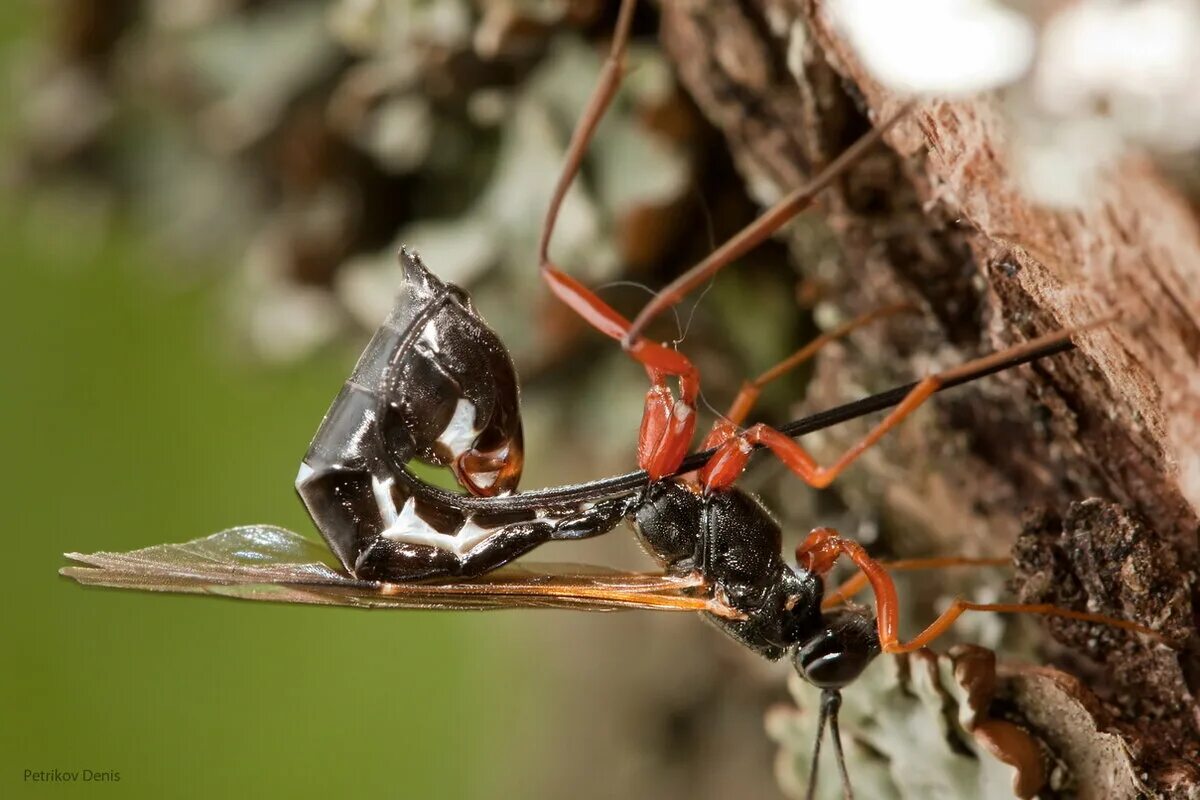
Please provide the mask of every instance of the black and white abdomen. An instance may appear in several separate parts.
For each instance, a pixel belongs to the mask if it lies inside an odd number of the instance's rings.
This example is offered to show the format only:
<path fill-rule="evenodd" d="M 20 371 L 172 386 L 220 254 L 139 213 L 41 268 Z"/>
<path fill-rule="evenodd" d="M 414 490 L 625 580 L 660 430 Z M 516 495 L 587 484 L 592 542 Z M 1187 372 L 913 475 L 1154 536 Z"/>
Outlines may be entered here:
<path fill-rule="evenodd" d="M 560 508 L 537 514 L 499 516 L 468 512 L 416 478 L 406 467 L 412 461 L 450 468 L 461 485 L 475 495 L 507 494 L 516 488 L 522 469 L 522 434 L 516 373 L 505 348 L 472 307 L 466 293 L 430 274 L 413 253 L 401 252 L 402 282 L 392 312 L 377 330 L 325 416 L 300 467 L 295 486 L 322 535 L 347 570 L 358 577 L 387 580 L 480 574 L 551 538 L 572 538 L 589 525 L 607 530 L 616 524 L 628 503 L 599 503 L 589 508 Z"/>
<path fill-rule="evenodd" d="M 409 531 L 414 541 L 440 542 L 448 548 L 465 546 L 477 532 L 469 532 L 456 544 L 432 536 L 435 527 L 419 525 L 414 506 L 388 502 L 398 483 L 406 483 L 407 465 L 412 460 L 451 468 L 462 485 L 473 493 L 487 495 L 512 491 L 520 477 L 522 461 L 522 434 L 516 373 L 503 345 L 473 309 L 465 292 L 434 277 L 413 253 L 400 252 L 402 280 L 391 313 L 378 328 L 324 418 L 301 465 L 296 486 L 311 515 L 335 553 L 350 570 L 362 554 L 362 541 L 393 531 L 401 541 Z M 437 515 L 425 508 L 423 520 Z"/>
<path fill-rule="evenodd" d="M 361 465 L 379 459 L 382 467 L 400 471 L 413 459 L 432 465 L 450 467 L 465 489 L 481 496 L 511 492 L 518 483 L 524 458 L 517 377 L 506 349 L 474 310 L 467 295 L 456 286 L 445 284 L 429 273 L 414 254 L 401 251 L 402 280 L 392 311 L 374 334 L 314 438 L 304 462 L 311 470 Z"/>
<path fill-rule="evenodd" d="M 379 394 L 378 424 L 388 465 L 399 470 L 412 459 L 452 469 L 460 484 L 473 494 L 488 496 L 507 494 L 516 488 L 523 467 L 523 447 L 517 376 L 507 350 L 474 309 L 467 294 L 456 286 L 444 284 L 425 269 L 416 256 L 401 252 L 404 281 L 395 306 L 368 349 L 351 380 L 374 388 Z"/>
<path fill-rule="evenodd" d="M 507 350 L 474 309 L 467 294 L 456 286 L 440 282 L 414 255 L 402 250 L 400 258 L 403 280 L 392 310 L 367 347 L 347 384 L 361 387 L 377 395 L 376 421 L 384 457 L 392 469 L 402 469 L 413 458 L 431 465 L 450 467 L 461 484 L 473 494 L 488 496 L 510 493 L 517 487 L 523 464 L 523 447 L 517 376 Z"/>

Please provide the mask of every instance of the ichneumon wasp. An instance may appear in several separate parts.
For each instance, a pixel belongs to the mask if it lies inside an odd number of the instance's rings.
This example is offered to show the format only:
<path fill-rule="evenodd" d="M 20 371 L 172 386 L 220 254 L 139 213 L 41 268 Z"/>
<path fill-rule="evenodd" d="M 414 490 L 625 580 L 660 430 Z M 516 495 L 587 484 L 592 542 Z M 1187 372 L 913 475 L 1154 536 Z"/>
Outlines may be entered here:
<path fill-rule="evenodd" d="M 967 610 L 1057 614 L 1154 634 L 1132 623 L 1046 605 L 956 603 L 913 639 L 900 640 L 896 592 L 887 568 L 831 528 L 816 528 L 799 547 L 795 565 L 783 558 L 781 528 L 760 503 L 734 485 L 755 449 L 769 449 L 810 486 L 821 488 L 938 390 L 1071 348 L 1070 331 L 1050 335 L 778 430 L 759 424 L 742 428 L 763 385 L 816 353 L 823 343 L 901 308 L 881 309 L 830 332 L 745 387 L 704 441 L 703 452 L 688 456 L 695 430 L 700 374 L 682 353 L 643 336 L 644 324 L 798 213 L 826 185 L 904 116 L 890 119 L 666 289 L 631 323 L 552 262 L 548 253 L 560 203 L 580 167 L 583 152 L 620 80 L 635 0 L 623 0 L 610 56 L 574 137 L 542 230 L 539 269 L 554 294 L 643 365 L 650 380 L 638 443 L 639 471 L 574 486 L 517 493 L 524 457 L 516 371 L 504 346 L 476 312 L 466 292 L 437 279 L 413 253 L 401 252 L 402 282 L 393 310 L 375 334 L 327 413 L 301 465 L 296 487 L 336 561 L 303 537 L 271 527 L 237 528 L 189 543 L 151 547 L 129 553 L 68 554 L 77 564 L 62 571 L 83 583 L 146 590 L 207 593 L 249 599 L 376 608 L 456 608 L 550 607 L 601 610 L 633 608 L 700 612 L 736 640 L 770 660 L 787 658 L 801 676 L 823 690 L 817 749 L 827 726 L 841 762 L 837 722 L 840 694 L 879 653 L 905 653 L 927 645 Z M 633 573 L 566 565 L 525 565 L 517 559 L 544 542 L 604 535 L 626 520 L 663 572 Z M 895 406 L 869 434 L 829 467 L 818 466 L 793 436 Z M 408 467 L 414 461 L 449 468 L 466 494 L 445 491 L 419 479 Z M 843 555 L 861 575 L 827 593 L 825 579 Z M 875 614 L 846 602 L 866 582 L 875 592 Z M 974 562 L 943 558 L 903 564 L 904 569 Z"/>
<path fill-rule="evenodd" d="M 121 588 L 210 594 L 247 599 L 374 608 L 471 609 L 541 607 L 604 610 L 631 608 L 701 612 L 732 637 L 768 659 L 788 658 L 802 677 L 823 688 L 822 731 L 828 722 L 836 748 L 839 693 L 880 652 L 907 652 L 930 642 L 966 608 L 1058 614 L 1149 632 L 1131 623 L 1048 606 L 956 604 L 912 641 L 899 641 L 895 591 L 886 569 L 831 529 L 819 528 L 799 547 L 796 566 L 783 560 L 780 527 L 758 501 L 731 485 L 703 484 L 706 467 L 722 456 L 720 446 L 679 460 L 669 474 L 655 478 L 643 470 L 577 485 L 522 493 L 514 491 L 521 472 L 522 443 L 516 374 L 502 346 L 459 288 L 442 283 L 412 253 L 401 253 L 404 279 L 394 310 L 372 339 L 326 416 L 301 466 L 296 485 L 330 550 L 286 530 L 262 526 L 236 528 L 185 544 L 156 546 L 128 553 L 68 554 L 78 564 L 62 571 L 83 583 Z M 664 568 L 661 573 L 627 573 L 579 565 L 525 564 L 517 558 L 545 541 L 583 538 L 608 532 L 629 520 L 642 545 Z M 1067 335 L 1053 334 L 941 374 L 935 391 L 1072 348 Z M 893 419 L 926 381 L 863 399 L 783 427 L 778 435 L 788 438 L 894 406 Z M 845 602 L 864 582 L 859 577 L 828 593 L 823 579 L 839 555 L 848 555 L 875 589 L 878 618 Z M 407 468 L 411 459 L 450 467 L 470 494 L 448 492 L 421 480 Z M 973 563 L 953 558 L 910 562 L 894 567 L 917 568 Z M 737 454 L 741 463 L 759 443 L 747 444 Z"/>

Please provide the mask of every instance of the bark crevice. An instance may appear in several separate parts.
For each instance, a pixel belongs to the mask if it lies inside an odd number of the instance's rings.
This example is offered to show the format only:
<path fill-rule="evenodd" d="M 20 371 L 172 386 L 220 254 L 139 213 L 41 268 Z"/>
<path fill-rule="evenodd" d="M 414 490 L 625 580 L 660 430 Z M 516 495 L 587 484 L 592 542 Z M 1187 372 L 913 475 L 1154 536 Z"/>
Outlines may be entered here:
<path fill-rule="evenodd" d="M 862 335 L 860 372 L 905 378 L 1034 336 L 1120 312 L 1122 321 L 1081 338 L 1079 351 L 968 388 L 939 404 L 941 435 L 965 438 L 965 458 L 948 484 L 959 507 L 973 509 L 985 522 L 952 544 L 961 552 L 1004 550 L 1012 541 L 970 541 L 970 537 L 1020 529 L 1020 515 L 1029 506 L 1068 516 L 1072 504 L 1096 496 L 1122 513 L 1124 534 L 1174 554 L 1170 578 L 1181 585 L 1174 602 L 1191 604 L 1197 568 L 1200 497 L 1200 233 L 1194 213 L 1147 161 L 1131 155 L 1087 210 L 1058 213 L 1025 199 L 1005 163 L 1006 131 L 995 100 L 925 101 L 868 157 L 822 197 L 820 210 L 840 247 L 833 295 L 838 306 L 853 314 L 899 296 L 916 299 L 928 313 L 912 325 L 890 326 L 886 336 Z M 797 0 L 675 0 L 662 4 L 662 40 L 684 84 L 704 113 L 723 134 L 752 195 L 764 203 L 794 187 L 854 140 L 869 120 L 886 119 L 904 102 L 872 79 L 823 15 L 822 3 Z M 1111 702 L 1131 742 L 1139 735 L 1133 711 L 1163 700 L 1161 683 L 1139 699 L 1136 684 L 1113 679 L 1123 696 Z M 1183 756 L 1198 752 L 1195 707 L 1181 677 L 1174 731 L 1170 743 Z M 1135 752 L 1152 753 L 1155 744 L 1139 741 Z M 792 251 L 803 262 L 803 243 Z"/>

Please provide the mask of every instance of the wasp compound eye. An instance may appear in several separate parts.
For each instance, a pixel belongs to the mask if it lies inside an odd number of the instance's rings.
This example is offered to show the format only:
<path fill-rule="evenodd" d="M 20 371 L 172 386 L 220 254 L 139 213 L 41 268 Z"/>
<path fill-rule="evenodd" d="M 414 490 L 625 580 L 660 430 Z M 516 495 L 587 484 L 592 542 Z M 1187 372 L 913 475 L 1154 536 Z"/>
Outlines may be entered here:
<path fill-rule="evenodd" d="M 800 643 L 793 655 L 793 664 L 802 677 L 819 688 L 834 689 L 844 687 L 856 679 L 881 650 L 873 619 L 858 613 L 846 611 L 825 616 L 823 628 Z"/>

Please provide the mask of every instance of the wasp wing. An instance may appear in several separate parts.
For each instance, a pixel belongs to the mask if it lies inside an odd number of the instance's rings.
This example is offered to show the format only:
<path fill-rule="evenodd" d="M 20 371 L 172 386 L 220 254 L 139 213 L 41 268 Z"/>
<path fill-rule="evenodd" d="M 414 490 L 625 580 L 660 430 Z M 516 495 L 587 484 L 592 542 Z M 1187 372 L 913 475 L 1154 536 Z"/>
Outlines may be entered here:
<path fill-rule="evenodd" d="M 185 543 L 158 545 L 125 553 L 65 554 L 78 565 L 62 568 L 61 573 L 83 584 L 151 591 L 207 594 L 253 600 L 373 608 L 480 609 L 507 608 L 571 608 L 596 611 L 636 608 L 678 611 L 706 611 L 723 616 L 737 616 L 729 607 L 710 596 L 702 579 L 651 573 L 631 573 L 584 565 L 513 564 L 474 579 L 432 583 L 387 583 L 354 579 L 340 570 L 325 547 L 293 532 L 270 526 L 248 526 L 235 528 Z"/>

